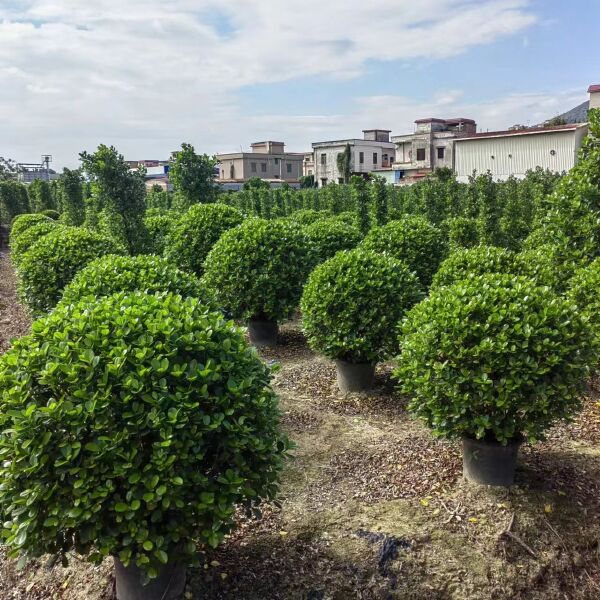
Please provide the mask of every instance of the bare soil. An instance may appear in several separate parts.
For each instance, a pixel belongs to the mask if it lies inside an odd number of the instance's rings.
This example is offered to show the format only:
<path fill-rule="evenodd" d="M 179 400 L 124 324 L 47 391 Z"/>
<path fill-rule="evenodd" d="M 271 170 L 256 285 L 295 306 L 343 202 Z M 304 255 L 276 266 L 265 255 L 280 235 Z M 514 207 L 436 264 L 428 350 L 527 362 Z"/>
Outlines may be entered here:
<path fill-rule="evenodd" d="M 556 425 L 545 442 L 523 448 L 515 486 L 508 490 L 486 489 L 463 482 L 459 444 L 433 439 L 426 428 L 406 414 L 404 401 L 394 393 L 389 364 L 378 369 L 377 389 L 370 395 L 341 396 L 336 390 L 334 366 L 310 352 L 296 323 L 283 328 L 279 346 L 261 351 L 264 360 L 281 364 L 273 382 L 281 400 L 283 427 L 297 444 L 293 459 L 284 471 L 282 507 L 265 506 L 260 519 L 249 520 L 240 515 L 238 527 L 219 549 L 203 556 L 204 568 L 190 571 L 184 598 L 203 600 L 393 600 L 397 599 L 508 600 L 590 600 L 600 598 L 600 399 L 593 387 L 584 401 L 584 410 L 573 423 Z M 74 556 L 68 568 L 36 562 L 17 572 L 15 562 L 0 555 L 0 599 L 110 600 L 113 596 L 112 567 L 109 560 L 97 568 Z M 29 324 L 14 295 L 14 277 L 2 256 L 0 323 L 9 325 L 0 337 L 4 349 L 9 337 L 26 332 Z"/>

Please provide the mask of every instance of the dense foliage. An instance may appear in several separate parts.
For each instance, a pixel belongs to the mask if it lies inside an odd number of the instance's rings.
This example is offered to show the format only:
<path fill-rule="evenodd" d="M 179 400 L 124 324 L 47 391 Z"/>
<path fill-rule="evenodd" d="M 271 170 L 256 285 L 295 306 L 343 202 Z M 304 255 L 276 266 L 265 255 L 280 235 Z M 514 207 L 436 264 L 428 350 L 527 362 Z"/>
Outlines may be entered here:
<path fill-rule="evenodd" d="M 600 257 L 588 265 L 579 269 L 571 280 L 568 292 L 568 297 L 578 309 L 581 314 L 588 318 L 590 326 L 600 341 Z"/>
<path fill-rule="evenodd" d="M 113 146 L 109 147 L 101 144 L 95 153 L 82 152 L 80 156 L 83 171 L 91 182 L 91 197 L 87 200 L 86 217 L 86 224 L 93 229 L 97 229 L 114 240 L 116 244 L 131 254 L 141 253 L 147 250 L 148 236 L 143 220 L 145 205 L 144 170 L 131 171 L 124 159 Z"/>
<path fill-rule="evenodd" d="M 154 254 L 163 255 L 166 251 L 169 238 L 173 231 L 176 225 L 178 220 L 175 214 L 171 212 L 167 213 L 147 216 L 144 219 L 144 223 L 148 232 L 149 242 L 148 251 Z"/>
<path fill-rule="evenodd" d="M 226 231 L 237 226 L 242 223 L 243 217 L 237 209 L 221 204 L 198 204 L 193 206 L 183 215 L 175 226 L 167 241 L 165 253 L 170 260 L 181 268 L 200 275 L 203 273 L 205 260 L 213 246 Z"/>
<path fill-rule="evenodd" d="M 93 261 L 75 275 L 74 279 L 65 287 L 60 304 L 76 303 L 84 298 L 94 299 L 111 295 L 118 292 L 129 292 L 140 291 L 149 293 L 168 292 L 186 297 L 195 297 L 208 304 L 206 292 L 198 279 L 193 275 L 182 271 L 163 258 L 155 256 L 139 255 L 135 257 L 114 255 L 107 255 Z"/>
<path fill-rule="evenodd" d="M 198 203 L 207 203 L 214 202 L 216 198 L 215 168 L 217 164 L 216 158 L 205 155 L 196 154 L 193 145 L 184 143 L 179 151 L 174 154 L 174 158 L 169 171 L 169 179 L 173 185 L 175 196 L 175 203 L 179 209 L 184 210 Z"/>
<path fill-rule="evenodd" d="M 410 312 L 403 327 L 399 365 L 395 373 L 404 392 L 411 397 L 409 408 L 432 428 L 435 435 L 451 437 L 466 436 L 505 443 L 523 434 L 532 440 L 542 437 L 545 430 L 557 420 L 571 416 L 580 406 L 580 394 L 597 355 L 593 336 L 586 320 L 578 315 L 573 305 L 559 298 L 547 287 L 539 287 L 530 279 L 496 273 L 464 279 L 454 285 L 440 288 Z"/>
<path fill-rule="evenodd" d="M 390 256 L 359 248 L 351 251 L 341 252 L 315 269 L 310 276 L 302 297 L 301 306 L 303 325 L 311 348 L 327 357 L 354 363 L 375 363 L 397 352 L 397 326 L 404 315 L 422 296 L 421 287 L 417 278 L 404 263 Z"/>
<path fill-rule="evenodd" d="M 278 432 L 278 410 L 267 367 L 247 345 L 240 330 L 190 297 L 136 293 L 115 295 L 91 304 L 66 305 L 33 325 L 32 334 L 21 339 L 0 360 L 0 455 L 11 459 L 0 461 L 0 509 L 4 523 L 1 535 L 14 556 L 64 555 L 73 550 L 97 562 L 108 555 L 118 556 L 125 564 L 135 563 L 152 578 L 170 560 L 197 562 L 197 542 L 215 548 L 231 528 L 236 505 L 253 505 L 276 494 L 278 473 L 289 444 Z"/>
<path fill-rule="evenodd" d="M 44 216 L 45 220 L 29 227 L 17 235 L 11 235 L 10 241 L 11 259 L 14 265 L 18 267 L 22 259 L 29 249 L 40 239 L 48 234 L 57 230 L 61 226 L 55 221 Z"/>
<path fill-rule="evenodd" d="M 311 265 L 307 238 L 301 226 L 283 221 L 269 221 L 258 219 L 248 219 L 240 226 L 225 232 L 206 258 L 204 279 L 219 304 L 232 313 L 234 317 L 242 319 L 259 318 L 278 321 L 288 318 L 297 306 Z"/>
<path fill-rule="evenodd" d="M 40 179 L 36 179 L 29 184 L 27 188 L 29 199 L 30 210 L 35 213 L 40 213 L 45 210 L 52 209 L 56 210 L 56 207 L 52 193 L 50 182 Z"/>
<path fill-rule="evenodd" d="M 22 184 L 10 179 L 8 180 L 0 180 L 0 224 L 9 227 L 16 216 L 24 213 L 28 213 L 31 211 L 26 187 Z"/>
<path fill-rule="evenodd" d="M 12 223 L 10 234 L 11 242 L 20 236 L 20 234 L 33 226 L 43 222 L 47 222 L 51 220 L 48 216 L 37 213 L 27 213 L 16 216 Z"/>
<path fill-rule="evenodd" d="M 55 230 L 40 238 L 23 256 L 19 261 L 19 291 L 22 298 L 36 316 L 52 309 L 60 299 L 64 287 L 72 280 L 76 273 L 94 259 L 107 254 L 119 254 L 119 249 L 112 239 L 84 228 L 58 226 Z"/>
<path fill-rule="evenodd" d="M 492 246 L 481 245 L 468 249 L 455 251 L 441 264 L 433 279 L 432 288 L 451 285 L 473 274 L 480 275 L 491 273 L 516 273 L 517 269 L 514 252 Z"/>
<path fill-rule="evenodd" d="M 72 170 L 65 168 L 57 181 L 57 192 L 58 198 L 56 203 L 61 215 L 61 221 L 67 225 L 75 226 L 79 226 L 83 224 L 85 219 L 85 207 L 83 193 L 83 179 L 80 170 Z"/>
<path fill-rule="evenodd" d="M 362 241 L 362 236 L 358 228 L 353 225 L 348 225 L 341 221 L 335 218 L 318 220 L 305 228 L 312 259 L 311 260 L 313 265 L 319 264 L 334 256 L 338 252 L 342 250 L 349 250 L 356 247 Z"/>
<path fill-rule="evenodd" d="M 365 239 L 362 245 L 367 249 L 381 253 L 385 253 L 406 263 L 409 268 L 416 273 L 423 286 L 428 286 L 446 254 L 447 250 L 441 231 L 422 217 L 414 216 L 408 216 L 398 220 L 390 221 L 387 225 L 373 229 Z"/>

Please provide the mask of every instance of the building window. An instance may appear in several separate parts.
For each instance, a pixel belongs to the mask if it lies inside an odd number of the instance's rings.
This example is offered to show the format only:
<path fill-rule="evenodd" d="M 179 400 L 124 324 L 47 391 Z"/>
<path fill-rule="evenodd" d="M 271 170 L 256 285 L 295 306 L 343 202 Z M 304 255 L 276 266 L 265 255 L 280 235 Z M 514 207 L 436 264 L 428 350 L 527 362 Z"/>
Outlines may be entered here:
<path fill-rule="evenodd" d="M 327 156 L 324 152 L 322 155 L 321 153 L 321 165 L 325 166 L 327 163 Z"/>
<path fill-rule="evenodd" d="M 344 183 L 344 179 L 342 178 L 338 178 L 338 184 L 343 185 Z"/>
<path fill-rule="evenodd" d="M 376 165 L 378 164 L 378 155 L 377 153 L 373 153 L 373 164 Z"/>
<path fill-rule="evenodd" d="M 359 155 L 359 164 L 364 164 L 364 152 L 360 152 Z"/>
<path fill-rule="evenodd" d="M 445 148 L 443 147 L 438 147 L 437 150 L 437 158 L 440 159 L 444 159 L 445 155 Z"/>
<path fill-rule="evenodd" d="M 290 174 L 292 173 L 292 165 L 291 163 L 287 163 L 286 166 L 287 173 Z"/>
<path fill-rule="evenodd" d="M 251 165 L 251 172 L 256 173 L 257 171 L 257 164 L 256 162 L 252 162 Z"/>
<path fill-rule="evenodd" d="M 261 163 L 261 172 L 266 173 L 267 171 L 267 164 L 265 163 Z"/>
<path fill-rule="evenodd" d="M 280 159 L 278 158 L 276 158 L 274 159 L 275 165 L 279 165 L 279 161 Z"/>
<path fill-rule="evenodd" d="M 327 185 L 328 181 L 328 179 L 326 178 L 322 178 L 321 181 L 321 186 L 324 187 Z"/>
<path fill-rule="evenodd" d="M 424 161 L 426 156 L 425 148 L 418 148 L 417 151 L 417 161 Z"/>

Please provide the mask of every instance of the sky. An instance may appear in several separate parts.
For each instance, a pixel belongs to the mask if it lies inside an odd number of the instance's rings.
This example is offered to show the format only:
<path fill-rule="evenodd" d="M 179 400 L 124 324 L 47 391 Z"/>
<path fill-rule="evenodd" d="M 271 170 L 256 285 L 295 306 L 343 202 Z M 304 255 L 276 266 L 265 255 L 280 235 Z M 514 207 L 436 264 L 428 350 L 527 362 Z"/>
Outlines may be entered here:
<path fill-rule="evenodd" d="M 515 124 L 535 124 L 570 109 L 586 99 L 588 85 L 600 82 L 600 0 L 364 0 L 360 2 L 344 0 L 238 0 L 234 2 L 207 0 L 0 0 L 0 155 L 24 162 L 39 162 L 41 154 L 52 154 L 54 169 L 77 167 L 79 151 L 92 151 L 101 143 L 113 145 L 128 159 L 164 159 L 183 142 L 192 143 L 198 152 L 214 153 L 249 149 L 250 143 L 270 139 L 285 142 L 288 151 L 310 151 L 311 142 L 356 137 L 366 128 L 391 129 L 394 135 L 413 132 L 415 118 L 473 117 L 481 130 L 503 129 Z"/>

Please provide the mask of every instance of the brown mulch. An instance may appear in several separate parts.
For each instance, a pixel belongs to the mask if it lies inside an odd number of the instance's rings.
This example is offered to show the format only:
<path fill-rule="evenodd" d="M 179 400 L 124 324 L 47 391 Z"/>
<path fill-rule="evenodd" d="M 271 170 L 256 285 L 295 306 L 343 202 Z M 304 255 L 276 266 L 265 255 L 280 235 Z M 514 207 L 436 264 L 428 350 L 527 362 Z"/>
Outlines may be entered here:
<path fill-rule="evenodd" d="M 16 289 L 17 285 L 16 276 L 10 260 L 9 254 L 4 251 L 0 251 L 0 354 L 6 351 L 10 346 L 11 340 L 28 332 L 31 324 L 31 320 L 27 312 L 21 305 L 18 300 Z"/>

